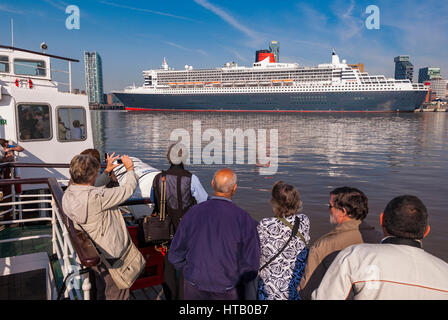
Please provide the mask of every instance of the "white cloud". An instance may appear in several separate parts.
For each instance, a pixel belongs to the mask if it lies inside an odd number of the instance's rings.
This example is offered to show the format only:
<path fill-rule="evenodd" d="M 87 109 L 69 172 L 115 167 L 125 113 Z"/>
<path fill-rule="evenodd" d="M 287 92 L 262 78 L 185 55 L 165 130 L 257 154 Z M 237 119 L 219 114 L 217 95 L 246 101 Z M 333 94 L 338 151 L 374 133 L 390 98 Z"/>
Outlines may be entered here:
<path fill-rule="evenodd" d="M 164 12 L 156 11 L 148 9 L 142 8 L 133 7 L 114 3 L 106 1 L 99 1 L 104 4 L 115 7 L 136 11 L 148 13 L 165 16 L 178 19 L 196 22 L 198 22 L 198 21 L 187 17 L 181 16 L 176 15 Z"/>
<path fill-rule="evenodd" d="M 0 5 L 0 11 L 2 11 L 15 14 L 25 14 L 25 12 L 24 11 L 1 4 Z"/>
<path fill-rule="evenodd" d="M 181 50 L 191 52 L 196 52 L 201 54 L 205 56 L 209 55 L 203 50 L 201 49 L 193 49 L 187 48 L 183 46 L 170 41 L 161 41 L 164 43 Z"/>
<path fill-rule="evenodd" d="M 240 31 L 251 39 L 252 41 L 251 45 L 256 46 L 261 42 L 265 42 L 264 37 L 260 33 L 250 29 L 238 21 L 232 16 L 221 8 L 211 3 L 207 0 L 193 0 L 198 4 L 217 15 L 223 20 L 236 29 Z"/>

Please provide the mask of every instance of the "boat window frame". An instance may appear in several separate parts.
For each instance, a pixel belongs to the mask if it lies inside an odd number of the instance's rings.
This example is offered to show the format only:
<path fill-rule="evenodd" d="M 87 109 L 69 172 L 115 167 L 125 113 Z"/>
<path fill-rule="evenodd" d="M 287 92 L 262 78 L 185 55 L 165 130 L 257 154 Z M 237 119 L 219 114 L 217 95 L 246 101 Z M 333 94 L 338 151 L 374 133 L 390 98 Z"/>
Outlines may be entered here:
<path fill-rule="evenodd" d="M 32 77 L 42 77 L 44 78 L 48 76 L 47 73 L 47 65 L 46 60 L 42 60 L 32 59 L 23 58 L 17 57 L 19 58 L 14 58 L 12 62 L 15 76 L 16 75 Z M 36 67 L 35 71 L 36 70 L 44 70 L 44 74 L 42 75 L 29 74 L 19 73 L 16 72 L 16 60 L 20 60 L 32 62 L 42 62 L 44 63 L 44 67 Z"/>
<path fill-rule="evenodd" d="M 60 109 L 82 109 L 84 112 L 84 121 L 85 129 L 84 131 L 85 135 L 83 139 L 69 139 L 63 140 L 59 139 L 59 133 L 57 130 L 56 137 L 57 141 L 62 143 L 71 142 L 77 142 L 86 141 L 88 136 L 87 129 L 87 111 L 85 107 L 81 106 L 74 106 L 58 105 L 55 109 L 55 119 L 59 119 L 59 117 L 58 113 Z"/>
<path fill-rule="evenodd" d="M 15 107 L 16 123 L 16 129 L 17 139 L 18 141 L 28 143 L 44 141 L 49 141 L 53 140 L 53 130 L 52 107 L 49 103 L 41 102 L 42 103 L 34 102 L 17 102 Z M 49 116 L 50 134 L 50 138 L 30 139 L 24 140 L 21 138 L 20 131 L 20 120 L 18 111 L 18 107 L 22 105 L 37 106 L 48 106 L 49 110 Z"/>
<path fill-rule="evenodd" d="M 6 73 L 4 74 L 8 73 L 9 75 L 10 71 L 10 60 L 8 55 L 0 55 L 0 58 L 6 57 L 7 59 L 7 61 L 4 61 L 0 60 L 0 64 L 6 65 L 5 66 L 5 71 L 2 71 L 0 68 L 0 73 Z"/>

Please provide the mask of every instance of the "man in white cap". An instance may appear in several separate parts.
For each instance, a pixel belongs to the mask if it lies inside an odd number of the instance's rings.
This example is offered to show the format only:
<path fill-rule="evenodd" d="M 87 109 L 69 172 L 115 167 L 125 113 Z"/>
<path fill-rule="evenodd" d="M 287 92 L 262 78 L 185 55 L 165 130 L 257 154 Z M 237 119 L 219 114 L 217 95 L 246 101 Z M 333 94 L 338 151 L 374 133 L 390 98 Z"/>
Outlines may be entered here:
<path fill-rule="evenodd" d="M 166 195 L 165 210 L 167 217 L 171 222 L 175 233 L 182 217 L 193 205 L 208 200 L 208 195 L 202 186 L 197 176 L 184 169 L 184 163 L 188 157 L 188 151 L 185 145 L 181 143 L 174 143 L 169 146 L 167 154 L 167 158 L 171 167 L 155 176 L 151 192 L 151 200 L 154 204 L 154 212 L 160 212 L 160 206 L 162 179 L 166 180 Z M 181 273 L 176 278 L 176 271 L 174 267 L 168 260 L 165 254 L 163 289 L 167 300 L 172 300 L 183 299 L 183 277 Z"/>

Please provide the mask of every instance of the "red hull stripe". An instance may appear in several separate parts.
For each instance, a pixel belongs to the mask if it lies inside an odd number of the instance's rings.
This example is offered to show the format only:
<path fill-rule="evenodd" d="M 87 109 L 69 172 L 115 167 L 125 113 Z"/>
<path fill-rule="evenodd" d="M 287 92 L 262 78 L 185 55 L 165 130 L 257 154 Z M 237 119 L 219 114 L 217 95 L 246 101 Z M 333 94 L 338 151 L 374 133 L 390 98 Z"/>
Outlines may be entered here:
<path fill-rule="evenodd" d="M 375 110 L 352 110 L 354 111 L 346 110 L 216 110 L 212 109 L 208 110 L 186 109 L 168 109 L 146 108 L 139 108 L 125 107 L 125 110 L 132 111 L 157 111 L 180 112 L 244 112 L 273 113 L 385 113 L 398 112 L 394 110 L 383 111 Z M 402 112 L 413 112 L 411 111 L 399 111 Z"/>

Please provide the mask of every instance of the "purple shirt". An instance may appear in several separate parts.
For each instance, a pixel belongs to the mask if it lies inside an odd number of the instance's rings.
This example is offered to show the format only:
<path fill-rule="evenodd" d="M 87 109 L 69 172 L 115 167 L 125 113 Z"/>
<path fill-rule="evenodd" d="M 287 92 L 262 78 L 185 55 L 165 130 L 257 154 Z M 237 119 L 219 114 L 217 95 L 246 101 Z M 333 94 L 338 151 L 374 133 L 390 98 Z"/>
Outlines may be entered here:
<path fill-rule="evenodd" d="M 257 222 L 245 211 L 237 206 L 229 199 L 221 197 L 212 197 L 211 199 L 194 206 L 185 214 L 180 223 L 168 252 L 168 260 L 179 270 L 183 270 L 184 278 L 189 281 L 200 290 L 212 292 L 224 292 L 236 286 L 241 280 L 246 281 L 251 280 L 257 274 L 260 260 L 260 245 L 257 230 Z"/>

